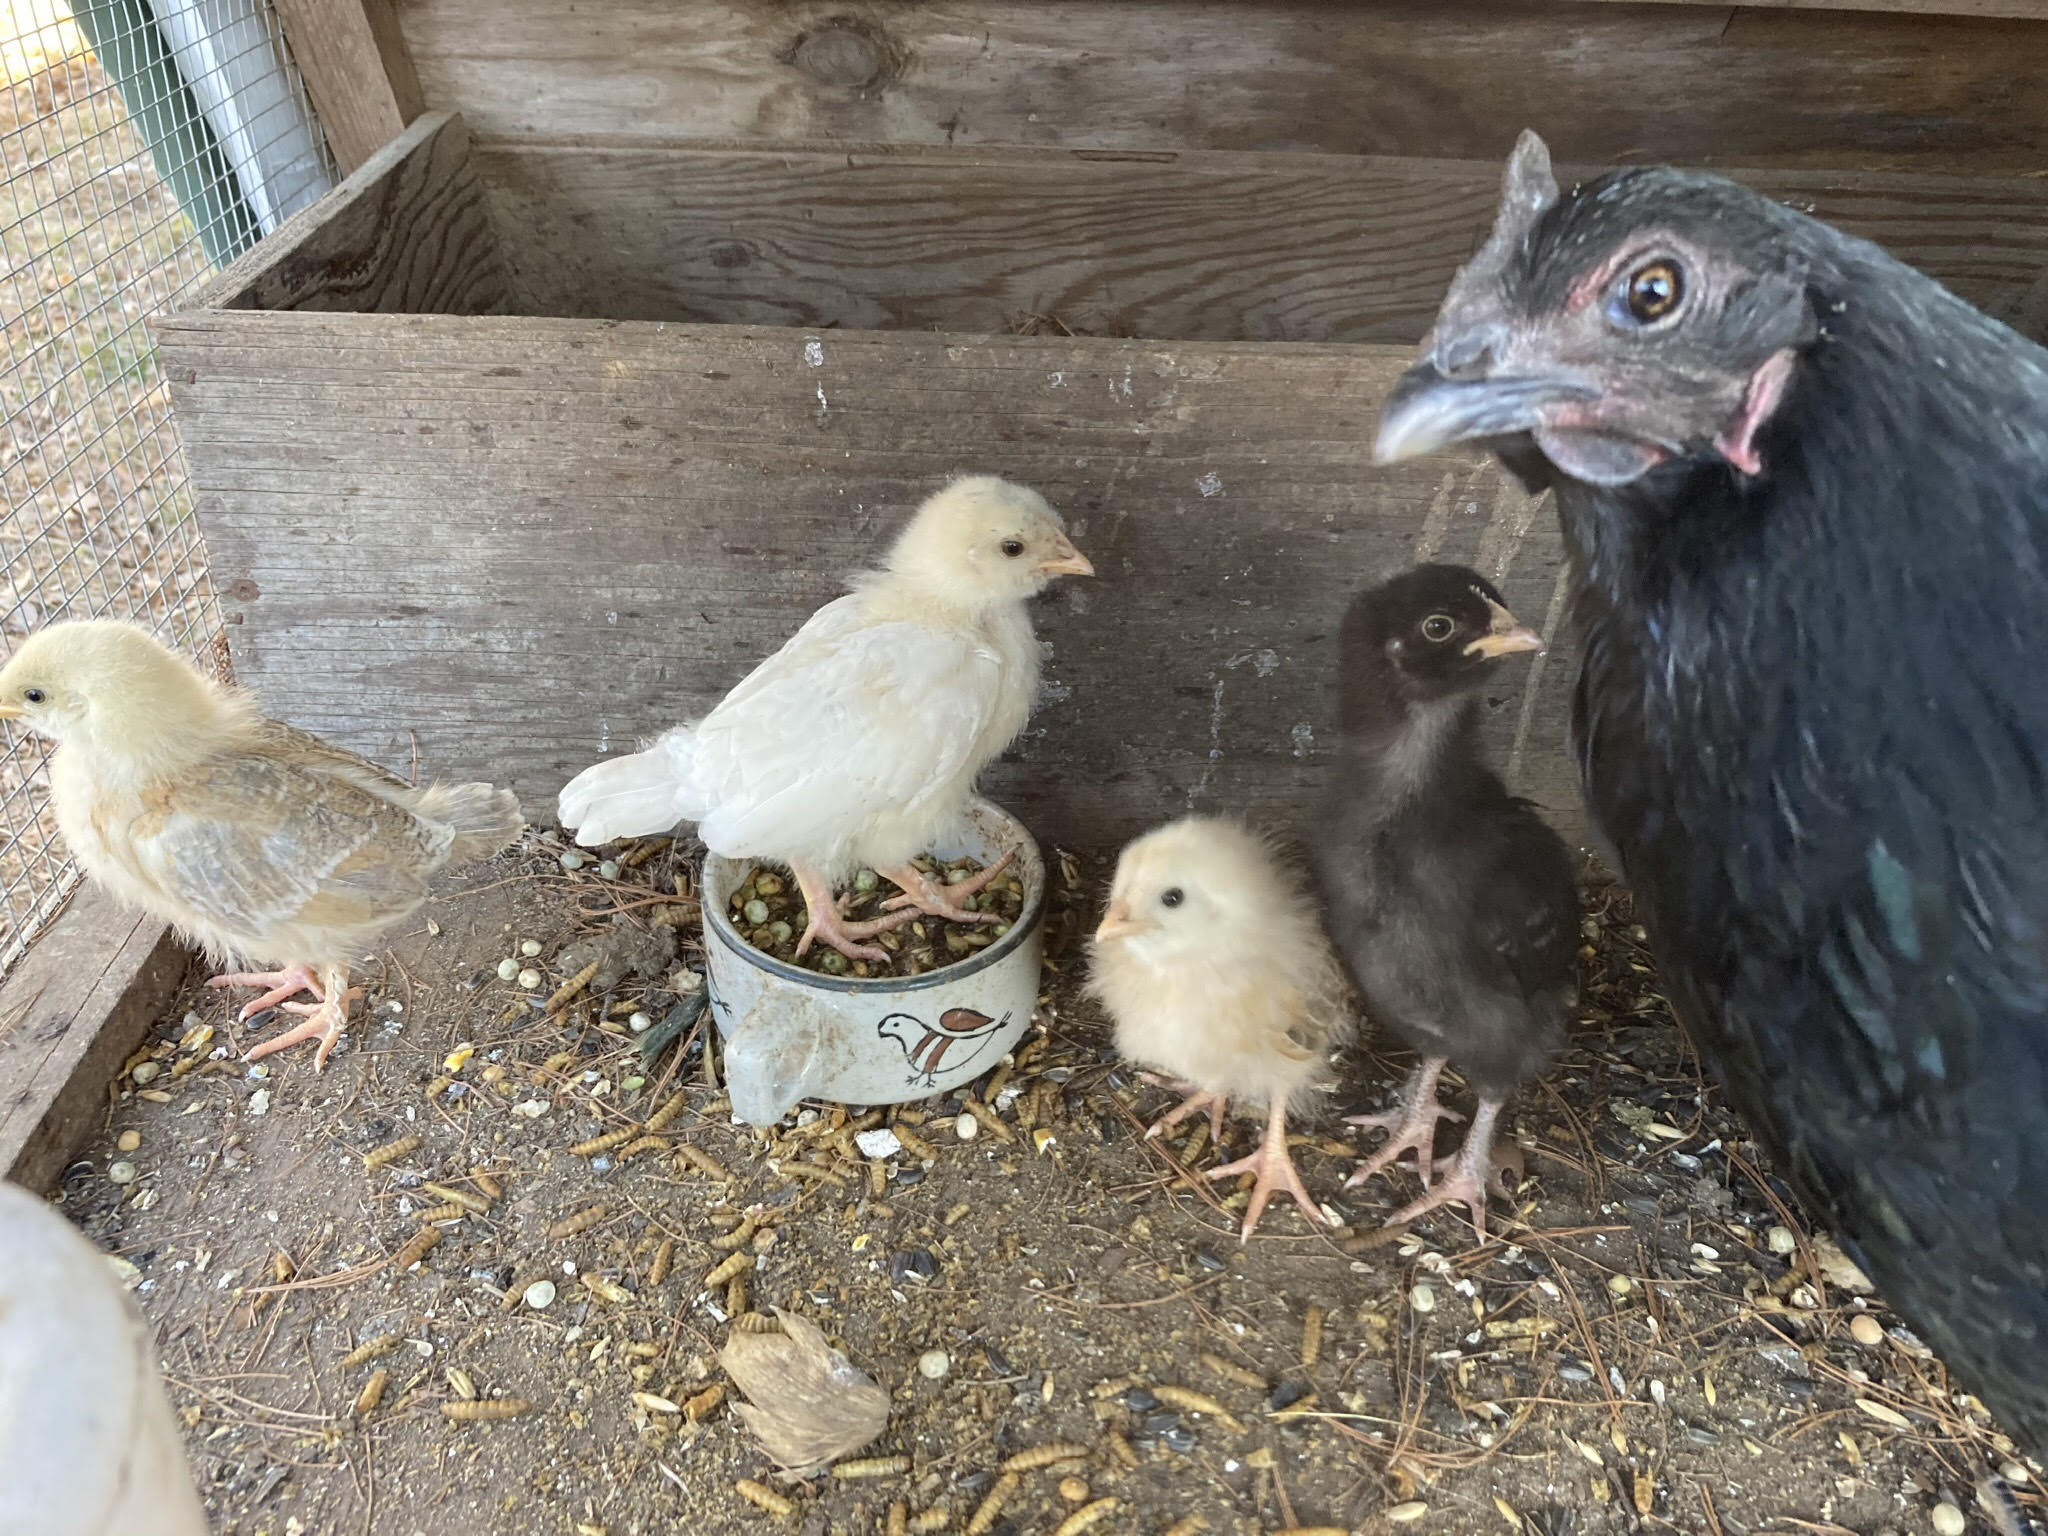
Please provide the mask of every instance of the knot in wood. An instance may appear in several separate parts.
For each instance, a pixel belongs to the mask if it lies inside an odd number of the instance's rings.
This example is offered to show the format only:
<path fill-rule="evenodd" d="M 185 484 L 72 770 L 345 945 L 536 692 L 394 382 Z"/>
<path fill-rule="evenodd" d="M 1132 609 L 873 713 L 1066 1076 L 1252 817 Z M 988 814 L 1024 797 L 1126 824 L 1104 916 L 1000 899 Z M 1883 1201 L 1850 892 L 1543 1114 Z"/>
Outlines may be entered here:
<path fill-rule="evenodd" d="M 782 54 L 783 61 L 803 71 L 820 85 L 857 91 L 877 90 L 901 72 L 898 52 L 884 32 L 864 18 L 845 16 L 832 19 L 799 35 Z"/>

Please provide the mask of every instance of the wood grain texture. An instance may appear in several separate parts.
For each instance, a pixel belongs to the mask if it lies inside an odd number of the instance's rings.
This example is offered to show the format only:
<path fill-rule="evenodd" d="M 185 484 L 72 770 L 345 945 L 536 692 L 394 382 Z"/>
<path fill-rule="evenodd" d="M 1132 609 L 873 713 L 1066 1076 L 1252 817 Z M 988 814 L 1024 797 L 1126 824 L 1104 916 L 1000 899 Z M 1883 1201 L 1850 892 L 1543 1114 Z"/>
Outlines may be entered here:
<path fill-rule="evenodd" d="M 164 923 L 125 907 L 94 884 L 86 883 L 0 986 L 0 1175 L 38 1192 L 51 1188 L 94 1127 L 114 1077 L 183 980 L 189 957 Z"/>
<path fill-rule="evenodd" d="M 369 313 L 489 314 L 510 307 L 507 273 L 485 196 L 472 168 L 467 131 L 459 116 L 434 114 L 423 117 L 382 148 L 330 193 L 296 215 L 222 271 L 192 302 L 201 307 L 255 310 L 319 309 Z"/>
<path fill-rule="evenodd" d="M 2032 172 L 2048 160 L 2048 26 L 2020 20 L 1792 9 L 1575 3 L 1571 0 L 1118 0 L 953 0 L 939 4 L 829 0 L 611 0 L 565 13 L 547 0 L 400 0 L 400 18 L 430 100 L 464 112 L 479 135 L 721 140 L 1292 151 L 1499 160 L 1524 126 L 1544 132 L 1558 159 L 1598 165 L 1633 159 L 1744 166 Z"/>
<path fill-rule="evenodd" d="M 1561 553 L 1553 518 L 1477 455 L 1374 468 L 1368 447 L 1379 401 L 1408 358 L 1401 349 L 792 331 L 607 322 L 227 313 L 173 315 L 158 330 L 240 677 L 280 716 L 390 763 L 407 763 L 416 739 L 425 771 L 508 782 L 537 815 L 581 766 L 708 707 L 877 553 L 910 507 L 952 472 L 993 469 L 1040 488 L 1064 511 L 1102 578 L 1059 585 L 1037 613 L 1049 654 L 1045 703 L 988 786 L 1045 837 L 1105 846 L 1188 809 L 1297 815 L 1322 783 L 1331 748 L 1335 627 L 1357 587 L 1420 556 L 1476 560 L 1532 622 L 1555 621 Z M 1583 825 L 1563 743 L 1564 658 L 1550 657 L 1527 704 L 1519 669 L 1488 702 L 1493 748 L 1574 837 Z"/>
<path fill-rule="evenodd" d="M 2048 0 L 1742 0 L 1746 6 L 1768 9 L 1803 9 L 1827 11 L 1862 11 L 1909 14 L 2048 20 Z M 1651 3 L 1713 6 L 1724 11 L 1730 8 L 1728 0 L 1602 0 L 1602 3 Z"/>
<path fill-rule="evenodd" d="M 1498 196 L 1499 164 L 1296 154 L 794 146 L 783 148 L 589 145 L 514 139 L 478 143 L 477 170 L 489 187 L 523 304 L 535 314 L 876 329 L 1015 330 L 1024 326 L 1156 339 L 1415 342 L 1425 333 L 1452 275 L 1489 228 Z M 2048 182 L 2033 179 L 1744 170 L 1751 185 L 1890 249 L 1988 311 L 2041 335 L 2048 322 Z"/>
<path fill-rule="evenodd" d="M 344 175 L 356 170 L 425 109 L 420 84 L 391 0 L 275 0 L 280 20 L 333 154 Z"/>

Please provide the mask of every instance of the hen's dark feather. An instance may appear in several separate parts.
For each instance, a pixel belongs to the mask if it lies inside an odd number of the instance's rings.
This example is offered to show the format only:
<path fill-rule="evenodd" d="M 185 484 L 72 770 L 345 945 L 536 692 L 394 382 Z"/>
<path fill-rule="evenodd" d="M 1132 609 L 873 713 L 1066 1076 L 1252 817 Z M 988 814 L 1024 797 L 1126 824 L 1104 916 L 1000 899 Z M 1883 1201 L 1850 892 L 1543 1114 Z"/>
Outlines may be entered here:
<path fill-rule="evenodd" d="M 1712 455 L 1674 461 L 1614 490 L 1554 477 L 1577 587 L 1575 617 L 1582 651 L 1573 728 L 1590 807 L 1636 892 L 1668 993 L 1776 1158 L 1896 1306 L 2035 1450 L 2048 1446 L 2048 721 L 2048 354 L 1877 250 L 1725 183 L 1668 172 L 1629 172 L 1568 195 L 1544 217 L 1524 253 L 1539 271 L 1630 220 L 1692 221 L 1757 262 L 1800 275 L 1822 334 L 1801 353 L 1787 397 L 1757 438 L 1764 473 L 1746 478 Z"/>

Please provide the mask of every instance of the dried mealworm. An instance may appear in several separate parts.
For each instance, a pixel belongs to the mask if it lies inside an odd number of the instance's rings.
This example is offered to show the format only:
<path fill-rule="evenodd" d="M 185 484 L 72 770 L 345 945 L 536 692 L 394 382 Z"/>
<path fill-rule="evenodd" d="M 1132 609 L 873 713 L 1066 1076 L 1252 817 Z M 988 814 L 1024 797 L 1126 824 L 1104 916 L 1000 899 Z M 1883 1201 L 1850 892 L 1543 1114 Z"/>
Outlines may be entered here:
<path fill-rule="evenodd" d="M 965 1528 L 965 1536 L 985 1536 L 994 1526 L 1004 1506 L 1021 1486 L 1021 1478 L 1015 1472 L 1004 1472 L 990 1488 Z"/>
<path fill-rule="evenodd" d="M 495 1201 L 503 1197 L 503 1185 L 491 1174 L 480 1168 L 472 1168 L 469 1175 L 470 1180 L 483 1194 L 488 1200 Z"/>
<path fill-rule="evenodd" d="M 620 1129 L 597 1136 L 570 1146 L 567 1150 L 573 1157 L 594 1157 L 633 1140 L 643 1133 L 638 1123 Z"/>
<path fill-rule="evenodd" d="M 776 1171 L 786 1177 L 795 1177 L 813 1182 L 829 1182 L 842 1187 L 846 1182 L 846 1176 L 836 1169 L 794 1160 L 777 1160 Z"/>
<path fill-rule="evenodd" d="M 1005 1473 L 1019 1473 L 1035 1470 L 1067 1461 L 1087 1459 L 1092 1454 L 1088 1446 L 1070 1442 L 1052 1442 L 1017 1452 L 1002 1463 L 1000 1470 Z"/>
<path fill-rule="evenodd" d="M 1181 1519 L 1166 1530 L 1162 1536 L 1196 1536 L 1206 1528 L 1199 1516 L 1189 1516 Z"/>
<path fill-rule="evenodd" d="M 693 1424 L 701 1421 L 718 1408 L 725 1398 L 725 1387 L 721 1384 L 714 1384 L 690 1398 L 683 1406 L 683 1414 L 687 1421 Z"/>
<path fill-rule="evenodd" d="M 1140 1464 L 1140 1458 L 1126 1437 L 1119 1431 L 1113 1428 L 1105 1431 L 1103 1438 L 1105 1444 L 1114 1459 L 1129 1469 L 1137 1469 Z"/>
<path fill-rule="evenodd" d="M 581 994 L 598 972 L 600 961 L 593 960 L 563 984 L 546 1000 L 544 1011 L 550 1015 L 559 1011 Z"/>
<path fill-rule="evenodd" d="M 909 1536 L 908 1527 L 908 1510 L 906 1504 L 901 1500 L 893 1502 L 889 1507 L 885 1519 L 885 1536 Z"/>
<path fill-rule="evenodd" d="M 789 1499 L 769 1488 L 752 1480 L 741 1480 L 734 1485 L 735 1492 L 750 1503 L 763 1510 L 778 1517 L 787 1518 L 795 1513 L 796 1505 Z"/>
<path fill-rule="evenodd" d="M 678 1148 L 678 1170 L 686 1172 L 692 1168 L 722 1182 L 730 1182 L 733 1176 L 714 1158 L 707 1152 L 689 1143 L 681 1143 Z"/>
<path fill-rule="evenodd" d="M 672 1267 L 676 1244 L 674 1238 L 664 1238 L 657 1248 L 649 1268 L 647 1283 L 649 1289 L 660 1286 L 666 1279 Z"/>
<path fill-rule="evenodd" d="M 1350 1530 L 1346 1527 L 1318 1526 L 1309 1527 L 1289 1526 L 1275 1532 L 1273 1536 L 1350 1536 Z"/>
<path fill-rule="evenodd" d="M 729 1252 L 748 1246 L 760 1225 L 755 1217 L 749 1215 L 732 1231 L 709 1240 L 709 1246 L 716 1250 Z"/>
<path fill-rule="evenodd" d="M 983 1128 L 1002 1142 L 1014 1144 L 1017 1138 L 1013 1129 L 990 1108 L 971 1095 L 963 1100 L 966 1109 Z"/>
<path fill-rule="evenodd" d="M 616 1162 L 623 1163 L 648 1152 L 663 1150 L 668 1144 L 665 1138 L 657 1135 L 642 1135 L 620 1147 L 615 1158 Z"/>
<path fill-rule="evenodd" d="M 439 1410 L 442 1416 L 451 1421 L 464 1423 L 508 1420 L 531 1411 L 533 1405 L 525 1400 L 512 1398 L 442 1402 Z"/>
<path fill-rule="evenodd" d="M 445 1201 L 461 1205 L 471 1212 L 479 1215 L 489 1213 L 490 1201 L 480 1194 L 439 1183 L 423 1181 L 421 1187 L 425 1192 Z"/>
<path fill-rule="evenodd" d="M 1269 1384 L 1265 1378 L 1245 1367 L 1213 1353 L 1205 1352 L 1199 1355 L 1200 1362 L 1212 1372 L 1226 1379 L 1254 1390 L 1263 1392 L 1269 1389 Z"/>
<path fill-rule="evenodd" d="M 395 1333 L 387 1333 L 363 1342 L 338 1362 L 338 1368 L 346 1370 L 375 1359 L 395 1349 L 402 1341 L 402 1336 Z"/>
<path fill-rule="evenodd" d="M 1245 1427 L 1221 1403 L 1206 1394 L 1178 1386 L 1156 1385 L 1150 1389 L 1160 1402 L 1181 1411 L 1205 1414 L 1229 1428 L 1240 1431 Z"/>
<path fill-rule="evenodd" d="M 444 1221 L 464 1218 L 471 1213 L 462 1205 L 455 1202 L 448 1202 L 443 1204 L 426 1208 L 415 1213 L 415 1219 L 425 1226 Z"/>
<path fill-rule="evenodd" d="M 439 1099 L 455 1081 L 455 1077 L 444 1075 L 432 1080 L 427 1086 L 422 1096 L 430 1102 Z"/>
<path fill-rule="evenodd" d="M 761 1334 L 779 1333 L 783 1331 L 781 1321 L 770 1313 L 746 1312 L 733 1317 L 733 1326 L 736 1331 L 744 1333 Z"/>
<path fill-rule="evenodd" d="M 423 1144 L 419 1135 L 407 1135 L 382 1145 L 363 1155 L 365 1172 L 373 1172 L 419 1148 Z"/>
<path fill-rule="evenodd" d="M 950 1511 L 943 1506 L 935 1506 L 911 1515 L 907 1528 L 912 1536 L 927 1536 L 945 1530 L 950 1522 Z"/>
<path fill-rule="evenodd" d="M 677 1119 L 686 1107 L 686 1093 L 679 1090 L 670 1096 L 645 1122 L 645 1128 L 650 1133 L 659 1133 Z"/>
<path fill-rule="evenodd" d="M 623 868 L 637 868 L 662 849 L 672 845 L 672 838 L 665 836 L 655 836 L 642 841 L 618 861 Z"/>
<path fill-rule="evenodd" d="M 634 1299 L 632 1293 L 595 1272 L 585 1270 L 579 1277 L 583 1286 L 593 1294 L 614 1305 L 630 1304 Z"/>
<path fill-rule="evenodd" d="M 429 1251 L 441 1241 L 442 1234 L 439 1228 L 428 1226 L 419 1230 L 399 1249 L 392 1262 L 396 1270 L 402 1273 L 423 1260 Z"/>
<path fill-rule="evenodd" d="M 907 1127 L 902 1121 L 898 1120 L 890 1127 L 900 1144 L 920 1160 L 936 1160 L 938 1156 L 938 1147 Z"/>
<path fill-rule="evenodd" d="M 837 1463 L 830 1468 L 831 1475 L 842 1480 L 856 1480 L 875 1479 L 899 1475 L 909 1470 L 911 1460 L 903 1456 L 854 1459 Z"/>
<path fill-rule="evenodd" d="M 888 1180 L 888 1164 L 880 1160 L 872 1160 L 867 1163 L 868 1180 L 871 1196 L 878 1200 L 886 1196 Z"/>
<path fill-rule="evenodd" d="M 353 1406 L 354 1413 L 359 1417 L 365 1417 L 375 1410 L 381 1401 L 390 1378 L 388 1369 L 378 1368 L 368 1379 Z"/>
<path fill-rule="evenodd" d="M 1055 1529 L 1052 1536 L 1078 1536 L 1120 1506 L 1120 1501 L 1114 1497 L 1104 1497 L 1089 1502 L 1073 1513 Z"/>
<path fill-rule="evenodd" d="M 736 1276 L 754 1268 L 755 1260 L 751 1253 L 738 1252 L 730 1255 L 713 1269 L 704 1279 L 703 1286 L 706 1290 L 717 1289 Z"/>
<path fill-rule="evenodd" d="M 732 1277 L 726 1288 L 725 1309 L 729 1317 L 743 1315 L 749 1310 L 747 1289 L 745 1275 Z"/>
<path fill-rule="evenodd" d="M 1319 1356 L 1322 1340 L 1324 1314 L 1320 1306 L 1310 1305 L 1305 1309 L 1300 1350 L 1301 1363 L 1305 1368 L 1314 1366 Z"/>
<path fill-rule="evenodd" d="M 610 1209 L 607 1204 L 598 1203 L 559 1220 L 549 1227 L 546 1234 L 550 1240 L 558 1240 L 577 1235 L 596 1225 L 607 1217 Z"/>
<path fill-rule="evenodd" d="M 543 1076 L 557 1075 L 574 1062 L 575 1052 L 564 1051 L 553 1054 L 536 1069 L 536 1075 Z"/>
<path fill-rule="evenodd" d="M 972 1205 L 968 1202 L 962 1202 L 953 1206 L 947 1211 L 942 1219 L 943 1225 L 949 1227 L 958 1223 L 972 1212 Z"/>

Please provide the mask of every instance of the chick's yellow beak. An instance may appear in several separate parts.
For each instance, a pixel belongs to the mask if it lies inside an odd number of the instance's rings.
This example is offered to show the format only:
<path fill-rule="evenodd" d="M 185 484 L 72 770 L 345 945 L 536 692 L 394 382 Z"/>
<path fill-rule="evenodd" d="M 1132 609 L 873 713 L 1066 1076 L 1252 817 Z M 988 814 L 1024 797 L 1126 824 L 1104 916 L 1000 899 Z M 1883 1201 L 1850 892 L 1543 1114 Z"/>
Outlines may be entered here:
<path fill-rule="evenodd" d="M 1037 569 L 1041 574 L 1054 575 L 1094 576 L 1095 568 L 1085 555 L 1081 554 L 1069 539 L 1063 534 L 1057 537 L 1054 558 L 1041 563 Z"/>
<path fill-rule="evenodd" d="M 0 720 L 9 720 L 22 718 L 26 712 L 20 707 L 12 704 L 0 703 Z"/>
<path fill-rule="evenodd" d="M 1489 599 L 1490 623 L 1488 633 L 1464 646 L 1465 654 L 1491 659 L 1520 652 L 1540 650 L 1544 642 L 1538 633 L 1520 624 L 1505 606 Z"/>
<path fill-rule="evenodd" d="M 1151 925 L 1134 918 L 1127 903 L 1120 899 L 1112 902 L 1095 933 L 1095 940 L 1099 943 L 1125 938 L 1143 931 Z"/>

